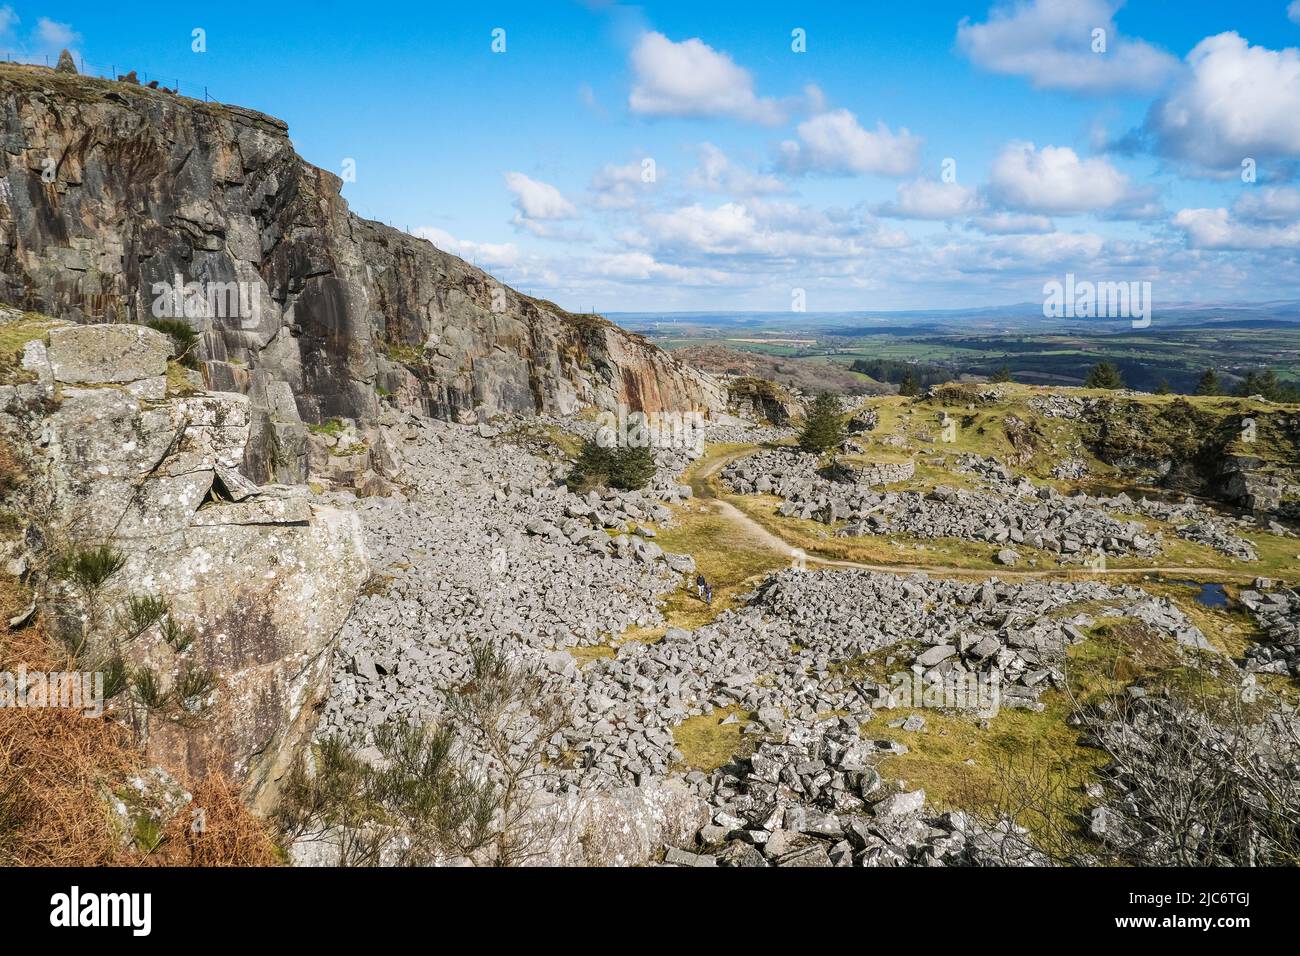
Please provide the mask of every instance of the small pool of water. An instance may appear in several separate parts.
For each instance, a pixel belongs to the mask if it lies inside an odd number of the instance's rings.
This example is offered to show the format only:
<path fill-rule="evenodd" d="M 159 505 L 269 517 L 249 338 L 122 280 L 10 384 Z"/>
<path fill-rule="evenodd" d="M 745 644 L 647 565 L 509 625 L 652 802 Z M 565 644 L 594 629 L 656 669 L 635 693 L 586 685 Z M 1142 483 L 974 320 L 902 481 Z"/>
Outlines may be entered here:
<path fill-rule="evenodd" d="M 1222 608 L 1228 606 L 1228 598 L 1223 583 L 1202 583 L 1191 581 L 1180 582 L 1189 587 L 1198 589 L 1196 597 L 1197 601 L 1204 606 L 1214 608 Z"/>

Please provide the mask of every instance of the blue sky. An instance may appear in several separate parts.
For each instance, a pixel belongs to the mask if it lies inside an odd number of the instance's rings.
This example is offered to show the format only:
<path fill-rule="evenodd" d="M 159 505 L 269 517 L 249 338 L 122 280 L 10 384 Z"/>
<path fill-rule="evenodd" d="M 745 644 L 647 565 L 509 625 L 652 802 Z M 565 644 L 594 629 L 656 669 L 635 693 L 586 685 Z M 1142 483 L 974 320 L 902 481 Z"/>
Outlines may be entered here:
<path fill-rule="evenodd" d="M 39 62 L 68 45 L 93 73 L 136 71 L 284 118 L 304 158 L 337 172 L 356 164 L 343 192 L 357 212 L 418 233 L 524 289 L 576 310 L 789 310 L 800 292 L 808 311 L 958 307 L 1039 300 L 1043 284 L 1068 272 L 1096 281 L 1150 280 L 1155 304 L 1300 298 L 1300 2 L 1262 0 L 1234 3 L 1097 0 L 828 4 L 748 3 L 310 4 L 229 4 L 185 10 L 176 5 L 0 2 L 0 52 Z M 504 30 L 505 52 L 492 50 L 496 29 Z M 193 50 L 195 29 L 202 29 L 206 50 Z"/>

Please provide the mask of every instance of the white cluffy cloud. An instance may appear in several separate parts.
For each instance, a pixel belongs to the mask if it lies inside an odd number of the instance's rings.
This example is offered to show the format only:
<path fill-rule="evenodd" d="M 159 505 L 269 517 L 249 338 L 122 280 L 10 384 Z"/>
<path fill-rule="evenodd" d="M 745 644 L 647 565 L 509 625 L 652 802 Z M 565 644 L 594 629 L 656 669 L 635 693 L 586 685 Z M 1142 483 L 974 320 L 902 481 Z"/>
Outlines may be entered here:
<path fill-rule="evenodd" d="M 1223 169 L 1239 167 L 1243 159 L 1300 158 L 1300 50 L 1290 47 L 1277 51 L 1251 44 L 1233 31 L 1202 39 L 1185 58 L 1189 70 L 1169 96 L 1153 105 L 1147 120 L 1148 130 L 1155 136 L 1159 151 L 1204 167 Z"/>
<path fill-rule="evenodd" d="M 1144 41 L 1121 37 L 1112 18 L 1123 0 L 1024 0 L 1014 3 L 1005 3 L 993 9 L 987 22 L 975 24 L 964 18 L 958 28 L 957 45 L 977 65 L 992 72 L 1026 77 L 1035 87 L 1091 94 L 1122 92 L 1148 92 L 1158 88 L 1178 70 L 1178 59 Z"/>
<path fill-rule="evenodd" d="M 607 164 L 594 175 L 590 184 L 591 204 L 599 209 L 610 210 L 630 209 L 653 192 L 663 172 L 650 156 L 640 160 L 623 164 Z"/>
<path fill-rule="evenodd" d="M 1256 222 L 1289 222 L 1300 221 L 1300 189 L 1292 187 L 1264 187 L 1257 190 L 1251 190 L 1242 193 L 1234 204 L 1233 213 L 1243 219 Z"/>
<path fill-rule="evenodd" d="M 664 253 L 677 256 L 732 257 L 788 264 L 797 258 L 834 259 L 860 257 L 869 249 L 899 248 L 910 243 L 905 232 L 883 229 L 873 220 L 849 213 L 824 211 L 787 202 L 774 202 L 752 199 L 746 202 L 727 202 L 713 208 L 695 204 L 645 216 L 643 223 L 649 241 Z"/>
<path fill-rule="evenodd" d="M 876 210 L 877 215 L 899 218 L 909 218 L 931 220 L 946 220 L 970 215 L 981 209 L 981 203 L 974 190 L 958 184 L 919 179 L 898 185 L 896 199 L 880 205 Z"/>
<path fill-rule="evenodd" d="M 648 115 L 696 117 L 728 117 L 775 126 L 784 120 L 785 110 L 775 99 L 756 96 L 752 75 L 727 54 L 716 50 L 696 37 L 676 43 L 658 32 L 644 32 L 631 53 L 634 84 L 629 96 L 629 107 L 633 112 Z"/>
<path fill-rule="evenodd" d="M 1119 211 L 1140 199 L 1129 178 L 1100 156 L 1082 159 L 1071 148 L 1046 145 L 1039 149 L 1031 142 L 1011 142 L 1003 149 L 993 162 L 989 180 L 990 193 L 1000 203 L 1010 208 L 1030 213 L 1067 215 L 1104 211 Z"/>
<path fill-rule="evenodd" d="M 753 172 L 731 161 L 722 150 L 707 141 L 698 147 L 699 164 L 687 179 L 687 186 L 708 191 L 729 193 L 737 196 L 760 195 L 784 192 L 787 186 L 775 176 Z"/>
<path fill-rule="evenodd" d="M 82 38 L 69 24 L 42 17 L 37 19 L 34 27 L 24 35 L 19 29 L 21 19 L 11 5 L 0 6 L 0 43 L 8 54 L 20 62 L 46 63 L 53 65 L 58 54 L 65 48 L 70 50 L 76 58 Z"/>
<path fill-rule="evenodd" d="M 540 237 L 563 238 L 573 238 L 551 225 L 558 221 L 575 219 L 578 215 L 576 207 L 555 186 L 532 178 L 520 172 L 505 173 L 506 186 L 514 196 L 513 204 L 516 210 L 512 223 Z"/>
<path fill-rule="evenodd" d="M 491 268 L 498 268 L 514 266 L 520 261 L 520 251 L 514 243 L 483 243 L 459 239 L 441 228 L 429 226 L 416 228 L 412 233 L 416 237 L 426 239 L 439 248 L 469 261 L 480 267 Z"/>
<path fill-rule="evenodd" d="M 1226 208 L 1181 209 L 1174 217 L 1174 225 L 1185 232 L 1189 246 L 1197 249 L 1218 250 L 1300 249 L 1300 222 L 1286 225 L 1247 223 L 1233 219 Z"/>
<path fill-rule="evenodd" d="M 507 188 L 515 195 L 515 204 L 520 213 L 531 219 L 548 220 L 570 219 L 576 217 L 576 207 L 553 185 L 533 179 L 520 172 L 507 172 L 505 176 Z"/>
<path fill-rule="evenodd" d="M 903 176 L 913 173 L 917 168 L 922 138 L 902 127 L 896 134 L 881 121 L 874 132 L 863 129 L 855 115 L 847 109 L 837 109 L 810 118 L 799 124 L 797 130 L 799 141 L 787 140 L 781 144 L 781 164 L 791 172 L 814 172 L 851 175 L 873 173 L 889 176 Z"/>
<path fill-rule="evenodd" d="M 971 220 L 971 225 L 982 232 L 991 235 L 1044 234 L 1053 232 L 1055 228 L 1052 220 L 1046 216 L 1022 213 L 1001 211 L 978 217 Z"/>
<path fill-rule="evenodd" d="M 1300 189 L 1289 187 L 1267 187 L 1243 192 L 1230 210 L 1223 208 L 1182 209 L 1174 218 L 1174 225 L 1185 232 L 1189 246 L 1199 249 L 1228 250 L 1300 249 Z"/>

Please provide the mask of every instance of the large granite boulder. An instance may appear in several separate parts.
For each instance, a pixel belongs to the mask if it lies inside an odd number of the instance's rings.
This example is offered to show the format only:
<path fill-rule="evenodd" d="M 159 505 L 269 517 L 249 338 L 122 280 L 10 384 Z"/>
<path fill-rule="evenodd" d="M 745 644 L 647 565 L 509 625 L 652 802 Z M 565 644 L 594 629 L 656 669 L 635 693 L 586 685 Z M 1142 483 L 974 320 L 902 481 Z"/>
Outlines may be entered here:
<path fill-rule="evenodd" d="M 368 571 L 356 516 L 311 504 L 303 487 L 256 485 L 240 472 L 252 421 L 249 396 L 233 393 L 141 395 L 138 386 L 153 379 L 167 352 L 151 330 L 116 324 L 51 330 L 48 345 L 34 343 L 25 350 L 24 363 L 39 379 L 23 393 L 13 390 L 0 414 L 0 433 L 29 452 L 40 487 L 31 490 L 42 527 L 37 538 L 54 547 L 107 544 L 125 559 L 99 599 L 107 609 L 122 609 L 131 597 L 162 596 L 178 624 L 193 633 L 193 644 L 179 651 L 155 625 L 124 646 L 131 668 L 150 667 L 169 682 L 186 666 L 211 672 L 217 681 L 198 714 L 179 711 L 152 713 L 138 723 L 149 758 L 167 768 L 199 776 L 217 768 L 244 785 L 246 799 L 262 810 L 274 799 L 276 781 L 310 735 L 328 683 L 328 669 L 336 639 Z M 56 397 L 38 387 L 41 379 L 58 383 Z"/>
<path fill-rule="evenodd" d="M 48 358 L 56 381 L 69 384 L 130 383 L 165 375 L 172 345 L 167 336 L 146 326 L 115 325 L 71 326 L 52 330 L 49 335 Z"/>
<path fill-rule="evenodd" d="M 534 848 L 539 854 L 528 862 L 537 865 L 564 866 L 638 866 L 648 864 L 667 848 L 692 846 L 697 832 L 711 821 L 708 803 L 682 780 L 653 777 L 638 786 L 599 791 L 576 791 L 539 795 L 529 817 L 531 830 L 519 837 L 521 844 Z"/>

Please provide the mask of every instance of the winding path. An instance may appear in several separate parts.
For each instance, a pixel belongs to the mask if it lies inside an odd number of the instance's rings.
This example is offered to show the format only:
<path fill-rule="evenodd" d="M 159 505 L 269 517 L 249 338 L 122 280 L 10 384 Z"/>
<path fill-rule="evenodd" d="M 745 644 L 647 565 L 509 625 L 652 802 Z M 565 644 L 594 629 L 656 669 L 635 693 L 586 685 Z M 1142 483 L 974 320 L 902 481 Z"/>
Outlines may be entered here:
<path fill-rule="evenodd" d="M 1018 570 L 1007 568 L 985 569 L 941 565 L 875 564 L 823 557 L 804 551 L 805 563 L 826 567 L 848 568 L 898 574 L 923 573 L 953 576 L 997 577 L 1007 579 L 1057 578 L 1067 574 L 1072 575 L 1122 576 L 1157 574 L 1182 575 L 1213 575 L 1222 580 L 1253 580 L 1255 573 L 1218 567 L 1156 566 L 1136 568 L 1068 568 L 1041 570 Z M 686 476 L 695 498 L 716 514 L 728 520 L 747 536 L 770 549 L 792 558 L 799 553 L 799 549 L 718 495 L 712 479 L 726 465 L 759 449 L 753 448 L 739 450 L 720 457 L 698 470 L 688 470 Z"/>

